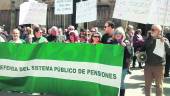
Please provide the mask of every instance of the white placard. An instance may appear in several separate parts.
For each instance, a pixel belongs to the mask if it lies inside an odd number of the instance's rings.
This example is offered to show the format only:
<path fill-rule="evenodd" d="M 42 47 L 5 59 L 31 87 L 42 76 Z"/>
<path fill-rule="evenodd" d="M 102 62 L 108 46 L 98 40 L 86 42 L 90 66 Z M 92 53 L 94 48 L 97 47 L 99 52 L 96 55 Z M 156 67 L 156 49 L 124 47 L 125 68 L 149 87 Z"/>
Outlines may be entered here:
<path fill-rule="evenodd" d="M 170 1 L 168 0 L 153 0 L 156 1 L 152 3 L 152 8 L 150 10 L 150 15 L 148 19 L 148 22 L 146 23 L 153 24 L 157 24 L 161 25 L 170 26 Z"/>
<path fill-rule="evenodd" d="M 166 26 L 170 26 L 170 1 L 168 0 L 167 1 L 166 5 L 167 3 L 167 11 L 166 12 L 165 21 L 164 25 Z"/>
<path fill-rule="evenodd" d="M 116 0 L 115 8 L 113 14 L 113 18 L 115 18 L 125 20 L 136 22 L 142 23 L 146 23 L 146 19 L 149 14 L 150 8 L 153 0 Z"/>
<path fill-rule="evenodd" d="M 72 14 L 73 12 L 73 0 L 55 0 L 55 13 L 56 15 L 59 14 L 57 15 L 64 14 Z"/>
<path fill-rule="evenodd" d="M 148 24 L 157 24 L 166 26 L 170 26 L 170 0 L 117 0 L 116 3 L 115 9 L 113 13 L 113 18 L 115 18 L 130 21 L 141 23 Z"/>
<path fill-rule="evenodd" d="M 97 20 L 97 0 L 90 0 L 86 1 L 83 1 L 76 4 L 76 23 L 80 23 L 89 22 Z"/>
<path fill-rule="evenodd" d="M 19 21 L 19 25 L 28 24 L 35 24 L 46 25 L 47 13 L 47 4 L 35 2 L 26 2 L 20 5 L 20 14 Z"/>
<path fill-rule="evenodd" d="M 160 40 L 161 39 L 156 39 L 156 45 L 154 50 L 153 53 L 161 57 L 162 58 L 164 58 L 166 53 L 165 50 L 165 43 Z"/>

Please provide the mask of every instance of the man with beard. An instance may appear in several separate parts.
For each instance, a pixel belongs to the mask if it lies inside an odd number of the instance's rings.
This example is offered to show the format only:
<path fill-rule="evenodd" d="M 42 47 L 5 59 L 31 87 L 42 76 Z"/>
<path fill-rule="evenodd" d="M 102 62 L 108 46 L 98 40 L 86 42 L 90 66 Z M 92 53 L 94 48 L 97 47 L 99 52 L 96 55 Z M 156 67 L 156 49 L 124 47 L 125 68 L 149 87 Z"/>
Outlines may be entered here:
<path fill-rule="evenodd" d="M 156 96 L 163 96 L 163 83 L 165 67 L 166 61 L 166 57 L 165 59 L 166 54 L 170 54 L 170 45 L 168 39 L 164 38 L 162 34 L 162 27 L 159 25 L 152 25 L 151 32 L 151 37 L 146 40 L 142 49 L 142 51 L 145 51 L 147 56 L 147 59 L 145 63 L 144 73 L 145 81 L 145 96 L 152 96 L 150 95 L 152 91 L 151 90 L 152 81 L 155 80 L 156 86 Z"/>

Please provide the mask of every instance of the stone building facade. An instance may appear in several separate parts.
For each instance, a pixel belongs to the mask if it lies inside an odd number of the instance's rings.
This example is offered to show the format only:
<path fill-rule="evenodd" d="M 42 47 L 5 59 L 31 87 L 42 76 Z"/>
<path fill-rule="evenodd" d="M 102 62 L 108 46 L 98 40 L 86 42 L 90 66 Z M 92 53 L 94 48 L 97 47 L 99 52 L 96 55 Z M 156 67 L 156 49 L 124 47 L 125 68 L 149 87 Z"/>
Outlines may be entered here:
<path fill-rule="evenodd" d="M 24 2 L 29 1 L 27 0 L 0 0 L 0 26 L 5 25 L 5 29 L 9 31 L 13 28 L 18 26 L 19 18 L 19 5 Z M 104 22 L 109 20 L 113 20 L 112 17 L 115 1 L 116 0 L 98 0 L 97 10 L 98 16 L 97 20 L 89 23 L 88 26 L 97 26 L 102 28 L 104 24 Z M 47 21 L 47 25 L 46 23 L 47 28 L 48 28 L 54 25 L 60 27 L 64 27 L 63 25 L 64 20 L 62 15 L 54 15 L 54 0 L 37 0 L 35 1 L 47 3 L 48 4 Z M 65 27 L 67 26 L 74 23 L 74 20 L 73 22 L 75 16 L 73 15 L 66 15 L 65 18 L 66 18 L 65 23 L 66 26 Z M 115 20 L 116 23 L 120 23 L 120 20 Z M 74 0 L 74 2 L 77 1 L 81 1 L 79 0 Z"/>

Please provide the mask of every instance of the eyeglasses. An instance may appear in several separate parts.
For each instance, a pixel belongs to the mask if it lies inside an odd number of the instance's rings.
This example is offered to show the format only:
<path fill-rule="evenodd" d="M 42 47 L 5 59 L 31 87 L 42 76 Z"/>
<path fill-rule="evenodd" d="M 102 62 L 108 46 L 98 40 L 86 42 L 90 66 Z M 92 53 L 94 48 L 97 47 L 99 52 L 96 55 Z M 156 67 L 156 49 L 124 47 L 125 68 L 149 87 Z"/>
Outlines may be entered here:
<path fill-rule="evenodd" d="M 68 29 L 72 31 L 73 30 L 75 29 Z"/>
<path fill-rule="evenodd" d="M 14 34 L 20 34 L 16 32 L 13 32 L 15 33 L 11 33 Z"/>
<path fill-rule="evenodd" d="M 100 36 L 92 36 L 95 38 L 100 38 Z"/>
<path fill-rule="evenodd" d="M 152 32 L 156 31 L 156 29 L 151 29 Z"/>

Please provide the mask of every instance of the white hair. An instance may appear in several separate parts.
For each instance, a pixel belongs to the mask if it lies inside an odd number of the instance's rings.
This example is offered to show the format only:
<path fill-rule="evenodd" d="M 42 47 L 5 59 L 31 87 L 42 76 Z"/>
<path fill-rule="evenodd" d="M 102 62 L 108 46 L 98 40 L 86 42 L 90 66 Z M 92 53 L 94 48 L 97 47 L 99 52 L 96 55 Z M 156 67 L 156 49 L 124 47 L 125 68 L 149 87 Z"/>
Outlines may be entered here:
<path fill-rule="evenodd" d="M 120 34 L 125 35 L 125 31 L 124 31 L 123 27 L 118 27 L 117 29 L 116 27 L 115 33 L 122 33 Z"/>
<path fill-rule="evenodd" d="M 57 28 L 59 27 L 53 26 L 52 25 L 51 30 L 55 31 L 59 29 Z"/>
<path fill-rule="evenodd" d="M 12 30 L 12 33 L 16 32 L 20 34 L 20 31 L 16 28 Z"/>
<path fill-rule="evenodd" d="M 161 32 L 162 31 L 162 27 L 163 26 L 154 24 L 153 26 L 152 24 L 152 28 L 156 28 Z"/>

